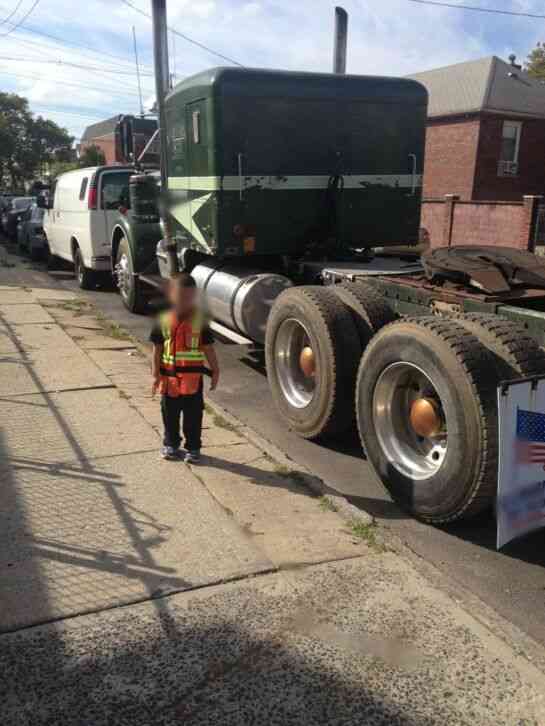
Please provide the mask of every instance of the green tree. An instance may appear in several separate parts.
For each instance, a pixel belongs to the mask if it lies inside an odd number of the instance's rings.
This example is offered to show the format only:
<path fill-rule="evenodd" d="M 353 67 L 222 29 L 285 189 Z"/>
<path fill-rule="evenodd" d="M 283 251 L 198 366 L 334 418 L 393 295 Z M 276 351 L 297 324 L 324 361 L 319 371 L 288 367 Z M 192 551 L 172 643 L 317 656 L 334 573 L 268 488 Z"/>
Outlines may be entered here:
<path fill-rule="evenodd" d="M 545 77 L 545 43 L 538 42 L 536 46 L 528 55 L 525 64 L 525 68 L 529 75 L 536 77 Z"/>
<path fill-rule="evenodd" d="M 71 148 L 73 139 L 66 130 L 51 121 L 40 116 L 35 118 L 29 109 L 28 102 L 25 98 L 9 93 L 0 93 L 0 185 L 18 189 L 37 176 L 43 175 L 46 166 L 60 150 L 67 150 Z"/>
<path fill-rule="evenodd" d="M 79 167 L 85 167 L 100 166 L 106 163 L 104 152 L 97 145 L 90 145 L 81 152 L 79 159 Z"/>

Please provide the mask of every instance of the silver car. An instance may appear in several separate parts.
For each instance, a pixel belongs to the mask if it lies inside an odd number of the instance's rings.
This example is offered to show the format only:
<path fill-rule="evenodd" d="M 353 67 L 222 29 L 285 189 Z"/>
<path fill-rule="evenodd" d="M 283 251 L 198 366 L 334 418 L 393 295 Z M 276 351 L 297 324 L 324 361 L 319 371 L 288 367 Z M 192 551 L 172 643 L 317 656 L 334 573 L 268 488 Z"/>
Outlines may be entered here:
<path fill-rule="evenodd" d="M 32 260 L 36 260 L 40 259 L 44 256 L 46 247 L 43 226 L 43 219 L 45 210 L 40 208 L 34 201 L 26 211 L 21 214 L 21 218 L 17 226 L 17 238 L 18 248 L 20 252 L 27 252 Z"/>

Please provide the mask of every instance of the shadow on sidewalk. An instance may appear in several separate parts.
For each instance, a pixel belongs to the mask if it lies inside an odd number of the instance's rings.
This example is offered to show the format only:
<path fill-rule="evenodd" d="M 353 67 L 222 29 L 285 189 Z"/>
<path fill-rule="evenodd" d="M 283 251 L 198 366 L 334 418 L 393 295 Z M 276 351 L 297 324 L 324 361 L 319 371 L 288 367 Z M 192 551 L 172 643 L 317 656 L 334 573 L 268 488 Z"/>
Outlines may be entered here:
<path fill-rule="evenodd" d="M 156 617 L 137 608 L 116 611 L 111 618 L 87 618 L 84 627 L 39 628 L 3 638 L 3 657 L 14 666 L 6 671 L 3 686 L 10 695 L 0 708 L 4 713 L 4 723 L 33 726 L 80 726 L 84 724 L 119 726 L 147 726 L 165 724 L 236 726 L 275 724 L 286 726 L 312 726 L 334 724 L 380 724 L 402 726 L 440 725 L 446 714 L 422 719 L 418 702 L 423 698 L 405 686 L 411 672 L 397 674 L 404 684 L 398 694 L 395 689 L 391 667 L 367 651 L 358 654 L 316 634 L 298 630 L 296 621 L 304 618 L 308 625 L 308 605 L 293 603 L 283 611 L 282 600 L 271 602 L 268 595 L 260 593 L 235 595 L 229 592 L 167 610 Z M 266 615 L 274 603 L 274 616 Z"/>
<path fill-rule="evenodd" d="M 129 585 L 124 596 L 127 602 L 148 599 L 164 592 L 188 589 L 191 583 L 174 575 L 174 568 L 159 566 L 152 551 L 167 538 L 170 529 L 152 516 L 138 509 L 123 496 L 124 480 L 90 460 L 53 398 L 44 388 L 25 350 L 20 344 L 11 325 L 3 318 L 10 339 L 37 388 L 34 401 L 19 396 L 2 398 L 12 406 L 47 408 L 54 418 L 64 447 L 67 442 L 75 462 L 53 461 L 25 455 L 24 441 L 18 442 L 15 450 L 10 450 L 4 433 L 0 428 L 0 472 L 2 480 L 0 499 L 0 530 L 4 542 L 0 550 L 1 600 L 0 613 L 0 633 L 65 616 L 96 610 L 99 603 L 93 591 L 100 588 L 96 578 L 86 584 L 84 570 L 105 575 L 122 575 Z M 69 613 L 58 612 L 51 604 L 53 590 L 68 606 Z M 64 565 L 59 581 L 46 575 L 51 562 Z M 88 529 L 91 546 L 81 546 L 81 530 Z M 40 439 L 40 431 L 27 431 L 34 443 Z M 130 581 L 140 583 L 137 595 L 130 590 Z M 71 512 L 79 508 L 78 521 L 70 521 Z M 104 592 L 111 598 L 104 607 L 115 605 L 106 585 Z M 20 601 L 30 594 L 35 605 Z M 157 608 L 164 611 L 165 603 L 157 601 Z M 112 532 L 104 529 L 104 523 L 109 521 Z M 55 527 L 60 527 L 65 534 L 56 534 Z M 63 495 L 71 499 L 63 501 Z"/>

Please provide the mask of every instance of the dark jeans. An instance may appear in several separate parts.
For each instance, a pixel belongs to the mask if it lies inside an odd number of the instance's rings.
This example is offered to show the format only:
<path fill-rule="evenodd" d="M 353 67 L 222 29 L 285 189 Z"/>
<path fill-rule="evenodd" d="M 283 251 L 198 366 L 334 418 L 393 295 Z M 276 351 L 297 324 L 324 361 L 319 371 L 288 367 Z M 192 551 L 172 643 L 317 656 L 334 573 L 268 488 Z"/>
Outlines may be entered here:
<path fill-rule="evenodd" d="M 201 447 L 201 439 L 204 404 L 202 387 L 197 394 L 175 397 L 162 396 L 161 403 L 161 409 L 164 426 L 164 445 L 178 449 L 181 443 L 180 430 L 180 420 L 183 415 L 183 432 L 185 439 L 185 449 L 192 451 L 198 451 Z"/>

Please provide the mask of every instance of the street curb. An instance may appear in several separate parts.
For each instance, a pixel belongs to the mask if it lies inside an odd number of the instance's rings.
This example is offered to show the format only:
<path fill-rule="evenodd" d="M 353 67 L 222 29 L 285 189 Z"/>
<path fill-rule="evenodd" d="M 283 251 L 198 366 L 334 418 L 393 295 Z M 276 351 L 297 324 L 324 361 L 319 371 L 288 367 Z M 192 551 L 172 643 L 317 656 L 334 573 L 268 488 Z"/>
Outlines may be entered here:
<path fill-rule="evenodd" d="M 348 522 L 357 522 L 367 525 L 372 525 L 375 521 L 373 516 L 350 503 L 344 496 L 339 494 L 336 490 L 310 471 L 287 456 L 284 452 L 247 425 L 238 419 L 220 405 L 208 398 L 205 403 L 216 415 L 220 416 L 253 445 L 280 466 L 286 469 L 286 478 L 291 474 L 315 494 L 320 497 L 326 497 L 334 510 Z"/>
<path fill-rule="evenodd" d="M 352 504 L 332 487 L 302 465 L 289 458 L 284 452 L 249 426 L 237 418 L 221 405 L 209 398 L 206 398 L 206 406 L 216 415 L 222 418 L 250 443 L 275 462 L 279 466 L 286 470 L 286 478 L 290 473 L 316 496 L 327 498 L 333 510 L 349 523 L 357 522 L 369 526 L 375 523 L 374 517 L 370 514 Z M 149 359 L 150 355 L 150 345 L 131 337 L 137 349 Z"/>

